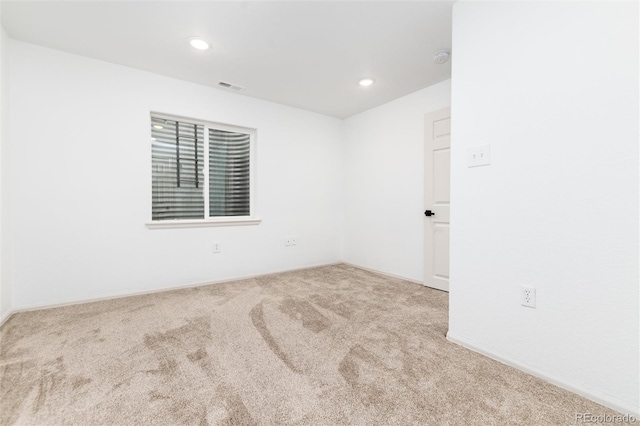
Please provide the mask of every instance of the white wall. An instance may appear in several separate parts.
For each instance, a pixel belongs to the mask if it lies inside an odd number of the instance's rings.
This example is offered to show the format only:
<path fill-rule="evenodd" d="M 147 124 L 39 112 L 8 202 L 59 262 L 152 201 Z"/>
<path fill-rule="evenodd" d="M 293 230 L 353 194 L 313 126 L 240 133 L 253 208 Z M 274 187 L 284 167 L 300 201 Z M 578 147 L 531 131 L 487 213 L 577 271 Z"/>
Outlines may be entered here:
<path fill-rule="evenodd" d="M 12 293 L 11 278 L 11 260 L 10 256 L 11 238 L 11 231 L 8 199 L 9 195 L 9 172 L 10 168 L 9 161 L 8 132 L 8 82 L 9 78 L 8 67 L 8 60 L 9 38 L 4 29 L 0 26 L 0 323 L 8 316 L 11 308 Z"/>
<path fill-rule="evenodd" d="M 342 164 L 340 120 L 219 90 L 11 40 L 10 56 L 11 84 L 10 138 L 12 151 L 12 209 L 14 236 L 14 309 L 37 305 L 54 304 L 330 263 L 341 260 Z M 259 226 L 248 226 L 150 230 L 145 227 L 151 213 L 150 110 L 257 128 L 257 214 L 264 220 Z M 284 236 L 296 234 L 299 243 L 294 247 L 284 247 Z M 222 253 L 212 254 L 212 241 L 221 241 Z"/>
<path fill-rule="evenodd" d="M 452 97 L 452 206 L 450 322 L 449 338 L 536 373 L 624 411 L 639 413 L 639 275 L 638 270 L 639 172 L 638 4 L 634 2 L 515 2 L 473 3 L 459 2 L 454 5 Z M 491 166 L 467 169 L 467 147 L 491 143 Z M 520 285 L 537 287 L 537 309 L 520 307 Z"/>
<path fill-rule="evenodd" d="M 423 282 L 424 174 L 424 114 L 450 105 L 450 79 L 349 118 L 344 121 L 345 164 L 344 185 L 344 258 L 346 262 L 413 280 Z"/>
<path fill-rule="evenodd" d="M 3 151 L 4 139 L 2 136 L 5 122 L 2 107 L 6 94 L 3 89 L 3 80 L 7 77 L 4 72 L 3 65 L 6 64 L 5 55 L 4 44 L 6 36 L 4 29 L 0 25 L 0 324 L 9 310 L 11 303 L 10 297 L 5 294 L 5 285 L 10 287 L 4 278 L 4 264 L 3 260 L 4 246 L 3 217 L 4 219 L 3 208 L 7 205 L 3 201 L 4 196 L 3 185 L 3 173 L 4 169 L 3 164 L 3 158 L 5 158 Z"/>

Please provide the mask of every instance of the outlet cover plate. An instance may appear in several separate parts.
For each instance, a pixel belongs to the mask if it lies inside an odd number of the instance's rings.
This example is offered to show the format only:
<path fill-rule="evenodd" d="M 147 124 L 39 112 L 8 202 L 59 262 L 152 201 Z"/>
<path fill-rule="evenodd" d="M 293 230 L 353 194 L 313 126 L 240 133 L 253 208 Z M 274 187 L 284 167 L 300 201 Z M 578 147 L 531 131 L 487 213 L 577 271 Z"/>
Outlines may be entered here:
<path fill-rule="evenodd" d="M 285 238 L 285 246 L 293 246 L 297 245 L 297 237 L 295 236 L 288 236 L 286 237 Z"/>
<path fill-rule="evenodd" d="M 536 291 L 535 287 L 527 286 L 521 286 L 521 305 L 524 306 L 534 308 L 536 307 Z"/>

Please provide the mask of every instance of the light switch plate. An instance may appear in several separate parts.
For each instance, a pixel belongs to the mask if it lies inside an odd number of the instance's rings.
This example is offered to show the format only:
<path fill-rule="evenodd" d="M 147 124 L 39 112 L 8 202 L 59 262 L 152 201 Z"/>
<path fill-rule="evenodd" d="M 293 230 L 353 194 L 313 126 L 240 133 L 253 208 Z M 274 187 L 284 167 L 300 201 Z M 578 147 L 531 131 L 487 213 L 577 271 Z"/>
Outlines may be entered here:
<path fill-rule="evenodd" d="M 477 146 L 468 148 L 468 167 L 476 167 L 481 166 L 490 165 L 490 146 L 488 143 L 487 145 Z"/>

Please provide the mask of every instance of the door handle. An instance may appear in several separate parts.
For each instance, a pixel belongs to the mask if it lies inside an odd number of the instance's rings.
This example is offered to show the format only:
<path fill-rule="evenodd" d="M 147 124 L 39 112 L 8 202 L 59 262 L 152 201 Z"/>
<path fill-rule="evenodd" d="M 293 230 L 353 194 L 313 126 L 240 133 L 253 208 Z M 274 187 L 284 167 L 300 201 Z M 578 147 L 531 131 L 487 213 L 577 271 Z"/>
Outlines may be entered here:
<path fill-rule="evenodd" d="M 424 214 L 429 217 L 431 216 L 435 216 L 435 213 L 430 210 L 425 210 Z"/>

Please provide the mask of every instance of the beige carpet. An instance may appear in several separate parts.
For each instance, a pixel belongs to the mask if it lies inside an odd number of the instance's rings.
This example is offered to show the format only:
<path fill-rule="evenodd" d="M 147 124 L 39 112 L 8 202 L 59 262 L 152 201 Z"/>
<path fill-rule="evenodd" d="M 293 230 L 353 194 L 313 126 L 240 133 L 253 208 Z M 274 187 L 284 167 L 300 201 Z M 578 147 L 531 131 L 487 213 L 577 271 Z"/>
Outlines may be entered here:
<path fill-rule="evenodd" d="M 575 424 L 575 413 L 616 414 L 606 408 L 447 341 L 448 294 L 415 284 L 370 273 L 343 264 L 226 283 L 13 315 L 0 331 L 0 424 L 155 425 L 343 424 L 498 425 Z"/>

